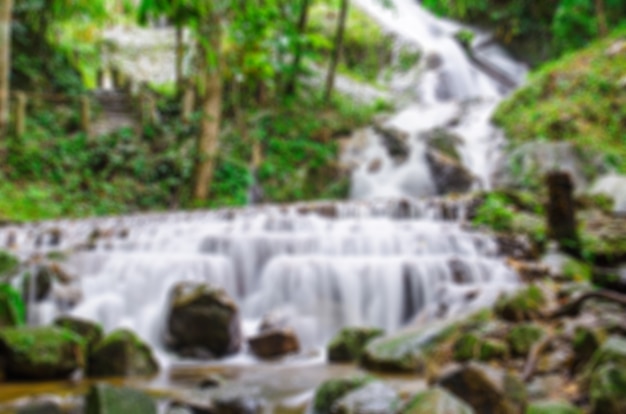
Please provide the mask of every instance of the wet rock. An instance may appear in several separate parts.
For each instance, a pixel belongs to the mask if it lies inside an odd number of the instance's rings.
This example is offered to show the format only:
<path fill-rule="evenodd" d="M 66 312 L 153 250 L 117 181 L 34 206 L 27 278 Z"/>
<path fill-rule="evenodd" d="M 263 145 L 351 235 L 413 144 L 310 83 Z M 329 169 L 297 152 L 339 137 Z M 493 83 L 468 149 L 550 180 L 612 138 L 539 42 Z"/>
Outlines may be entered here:
<path fill-rule="evenodd" d="M 550 276 L 551 272 L 550 268 L 546 265 L 541 263 L 525 261 L 509 260 L 508 263 L 518 274 L 523 282 L 528 284 L 537 282 L 542 280 Z"/>
<path fill-rule="evenodd" d="M 423 343 L 423 331 L 417 331 L 405 332 L 391 336 L 375 339 L 366 346 L 361 358 L 361 365 L 370 370 L 376 371 L 389 372 L 423 373 L 424 371 L 426 362 L 422 351 Z"/>
<path fill-rule="evenodd" d="M 513 327 L 507 336 L 507 341 L 512 352 L 515 356 L 526 357 L 530 351 L 533 345 L 543 338 L 546 334 L 545 330 L 539 325 L 532 323 L 526 323 L 524 324 L 519 324 Z"/>
<path fill-rule="evenodd" d="M 517 260 L 534 260 L 538 258 L 538 253 L 528 237 L 523 235 L 511 234 L 501 234 L 496 234 L 496 242 L 498 246 L 498 251 L 499 255 L 511 258 Z"/>
<path fill-rule="evenodd" d="M 90 354 L 88 368 L 88 375 L 92 377 L 121 377 L 144 376 L 146 377 L 156 375 L 159 371 L 159 365 L 154 357 L 150 348 L 144 343 L 133 333 L 125 329 L 119 329 L 106 336 L 93 350 Z"/>
<path fill-rule="evenodd" d="M 300 348 L 299 340 L 293 330 L 289 329 L 283 329 L 281 330 L 276 330 L 266 331 L 248 340 L 250 348 L 253 354 L 260 358 L 266 359 L 280 357 L 289 354 L 299 352 Z"/>
<path fill-rule="evenodd" d="M 424 140 L 429 148 L 442 154 L 456 161 L 460 161 L 460 156 L 458 151 L 458 147 L 463 144 L 464 140 L 460 136 L 442 128 L 438 128 L 424 133 L 420 135 L 420 138 Z"/>
<path fill-rule="evenodd" d="M 104 338 L 104 332 L 102 328 L 99 324 L 80 318 L 69 316 L 63 316 L 58 318 L 54 321 L 54 325 L 72 331 L 84 339 L 88 347 L 88 349 L 93 350 L 96 345 Z"/>
<path fill-rule="evenodd" d="M 86 397 L 85 408 L 85 414 L 120 414 L 124 413 L 141 414 L 157 414 L 157 406 L 154 400 L 143 392 L 128 388 L 119 388 L 103 383 L 91 387 L 89 392 Z"/>
<path fill-rule="evenodd" d="M 22 325 L 25 321 L 26 314 L 25 311 L 25 306 L 20 294 L 10 285 L 0 283 L 0 329 L 6 327 L 14 327 Z"/>
<path fill-rule="evenodd" d="M 497 316 L 504 320 L 514 322 L 520 322 L 532 320 L 540 316 L 541 310 L 546 301 L 545 296 L 541 289 L 534 284 L 513 294 L 503 296 L 499 298 L 495 306 L 494 310 Z"/>
<path fill-rule="evenodd" d="M 507 357 L 509 353 L 508 345 L 503 341 L 496 339 L 481 338 L 477 333 L 468 333 L 460 337 L 455 343 L 453 348 L 454 354 L 454 360 L 462 362 L 472 360 L 488 361 L 496 359 L 503 359 Z"/>
<path fill-rule="evenodd" d="M 206 284 L 186 283 L 181 283 L 174 288 L 170 296 L 168 323 L 168 344 L 171 348 L 180 353 L 188 348 L 205 350 L 207 354 L 217 357 L 221 357 L 238 352 L 241 347 L 242 338 L 240 318 L 237 305 L 222 289 L 214 288 Z"/>
<path fill-rule="evenodd" d="M 626 365 L 621 365 L 614 363 L 607 363 L 595 369 L 591 375 L 589 393 L 592 405 L 591 414 L 621 414 L 626 413 Z"/>
<path fill-rule="evenodd" d="M 594 268 L 591 280 L 594 285 L 610 290 L 626 294 L 626 266 L 621 268 L 609 269 Z"/>
<path fill-rule="evenodd" d="M 403 160 L 407 159 L 411 152 L 410 143 L 410 137 L 408 133 L 388 124 L 378 123 L 373 126 L 375 130 L 382 138 L 383 143 L 391 157 L 395 157 Z"/>
<path fill-rule="evenodd" d="M 52 401 L 45 401 L 41 401 L 31 402 L 24 406 L 20 407 L 16 410 L 16 414 L 63 414 L 64 412 L 61 408 L 56 402 Z"/>
<path fill-rule="evenodd" d="M 438 152 L 431 150 L 426 152 L 426 160 L 429 166 L 433 178 L 437 193 L 441 195 L 451 193 L 464 193 L 471 190 L 476 180 L 472 173 L 464 167 L 461 163 Z"/>
<path fill-rule="evenodd" d="M 198 388 L 204 390 L 218 388 L 224 384 L 225 382 L 224 378 L 218 374 L 211 374 L 202 379 L 198 384 Z"/>
<path fill-rule="evenodd" d="M 349 393 L 338 401 L 332 406 L 332 414 L 387 414 L 395 412 L 400 404 L 400 399 L 397 393 L 388 386 L 381 382 L 373 382 L 364 386 Z"/>
<path fill-rule="evenodd" d="M 328 360 L 332 362 L 353 362 L 359 360 L 366 345 L 374 339 L 384 335 L 384 331 L 378 328 L 358 327 L 349 327 L 341 330 L 330 342 L 327 347 Z"/>
<path fill-rule="evenodd" d="M 22 289 L 24 301 L 28 302 L 31 297 L 37 302 L 45 300 L 51 293 L 54 275 L 52 273 L 46 266 L 41 266 L 36 269 L 34 280 L 30 273 L 27 273 L 22 280 Z"/>
<path fill-rule="evenodd" d="M 439 385 L 470 405 L 477 413 L 486 414 L 523 414 L 527 399 L 525 384 L 517 377 L 512 374 L 483 365 L 475 363 L 471 363 L 460 367 L 452 367 L 441 375 L 438 381 Z"/>
<path fill-rule="evenodd" d="M 541 401 L 530 404 L 525 414 L 583 414 L 583 411 L 576 407 L 565 401 Z"/>
<path fill-rule="evenodd" d="M 321 384 L 317 389 L 314 397 L 313 406 L 313 414 L 333 414 L 333 408 L 336 403 L 351 392 L 360 388 L 374 381 L 372 377 L 368 376 L 355 376 L 355 377 L 331 379 Z"/>
<path fill-rule="evenodd" d="M 84 367 L 85 363 L 85 343 L 79 336 L 72 332 L 61 328 L 51 327 L 26 327 L 22 328 L 5 328 L 0 331 L 0 355 L 3 355 L 7 379 L 45 380 L 64 379 L 68 377 L 74 372 Z"/>
<path fill-rule="evenodd" d="M 213 399 L 216 414 L 262 414 L 265 406 L 264 402 L 257 396 L 246 394 L 245 390 L 227 390 L 216 395 Z"/>
<path fill-rule="evenodd" d="M 475 412 L 471 407 L 448 392 L 440 388 L 436 387 L 420 393 L 413 397 L 398 414 L 474 414 Z"/>

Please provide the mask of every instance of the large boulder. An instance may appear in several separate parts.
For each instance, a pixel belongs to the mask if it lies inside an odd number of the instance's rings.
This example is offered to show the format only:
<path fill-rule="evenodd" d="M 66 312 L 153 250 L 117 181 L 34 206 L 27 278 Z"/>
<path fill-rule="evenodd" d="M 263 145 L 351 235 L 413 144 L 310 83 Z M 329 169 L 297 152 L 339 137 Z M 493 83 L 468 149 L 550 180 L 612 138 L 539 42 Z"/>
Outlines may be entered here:
<path fill-rule="evenodd" d="M 364 386 L 349 393 L 334 404 L 332 410 L 332 414 L 387 414 L 396 412 L 401 403 L 398 393 L 388 386 L 381 382 L 373 382 Z"/>
<path fill-rule="evenodd" d="M 63 316 L 58 318 L 54 321 L 54 325 L 71 331 L 82 337 L 85 341 L 89 350 L 93 350 L 98 343 L 104 338 L 104 333 L 103 329 L 99 324 L 79 318 L 70 316 Z"/>
<path fill-rule="evenodd" d="M 248 342 L 251 350 L 253 354 L 260 358 L 267 359 L 279 357 L 289 354 L 299 352 L 300 348 L 299 341 L 294 331 L 290 329 L 280 329 L 278 330 L 271 330 L 263 332 L 256 336 L 249 339 Z"/>
<path fill-rule="evenodd" d="M 85 414 L 157 414 L 157 406 L 154 400 L 143 392 L 128 388 L 116 387 L 103 383 L 92 386 L 85 400 Z"/>
<path fill-rule="evenodd" d="M 449 368 L 438 380 L 439 385 L 470 405 L 477 413 L 486 414 L 523 414 L 527 400 L 526 387 L 520 379 L 512 374 L 485 365 L 474 363 L 470 363 L 462 366 Z"/>
<path fill-rule="evenodd" d="M 241 348 L 242 338 L 241 325 L 239 311 L 237 306 L 224 290 L 206 284 L 186 283 L 176 285 L 170 296 L 169 313 L 167 322 L 168 332 L 167 342 L 170 347 L 177 352 L 188 356 L 201 355 L 205 356 L 222 357 L 238 352 Z"/>
<path fill-rule="evenodd" d="M 111 333 L 101 341 L 91 352 L 89 358 L 88 371 L 88 375 L 92 377 L 129 377 L 136 376 L 147 377 L 155 375 L 159 372 L 159 366 L 149 346 L 144 343 L 133 333 L 125 329 L 121 329 Z"/>
<path fill-rule="evenodd" d="M 427 163 L 430 169 L 434 182 L 437 193 L 441 195 L 452 193 L 464 193 L 470 191 L 476 182 L 476 177 L 458 161 L 434 150 L 428 150 L 425 155 Z"/>
<path fill-rule="evenodd" d="M 25 306 L 20 294 L 10 285 L 0 283 L 0 329 L 6 327 L 15 327 L 24 324 L 26 315 Z"/>
<path fill-rule="evenodd" d="M 85 367 L 85 344 L 82 338 L 70 331 L 61 328 L 51 327 L 25 327 L 23 328 L 5 328 L 0 330 L 0 354 L 4 360 L 5 374 L 10 379 L 43 380 L 65 379 L 74 372 Z"/>
<path fill-rule="evenodd" d="M 399 414 L 475 414 L 475 411 L 468 405 L 453 395 L 441 388 L 437 387 L 422 392 L 413 397 L 401 410 Z"/>
<path fill-rule="evenodd" d="M 327 347 L 328 360 L 332 362 L 353 362 L 359 360 L 366 345 L 374 339 L 384 335 L 384 331 L 378 328 L 356 327 L 349 327 L 341 330 L 330 342 Z"/>
<path fill-rule="evenodd" d="M 336 402 L 351 392 L 364 386 L 374 381 L 373 377 L 367 376 L 353 376 L 355 377 L 341 378 L 337 378 L 329 380 L 321 384 L 316 390 L 313 402 L 313 414 L 333 414 L 333 408 Z"/>

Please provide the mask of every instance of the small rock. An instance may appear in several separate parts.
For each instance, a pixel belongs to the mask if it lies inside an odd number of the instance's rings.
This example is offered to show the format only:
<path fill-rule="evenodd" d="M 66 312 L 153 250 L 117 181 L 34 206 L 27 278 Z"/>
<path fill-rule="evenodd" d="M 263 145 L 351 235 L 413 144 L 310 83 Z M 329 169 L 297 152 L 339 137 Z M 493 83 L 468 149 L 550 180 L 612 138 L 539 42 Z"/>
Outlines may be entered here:
<path fill-rule="evenodd" d="M 436 387 L 420 393 L 413 397 L 400 412 L 400 414 L 475 414 L 475 411 L 469 406 L 451 394 L 440 388 Z"/>
<path fill-rule="evenodd" d="M 364 386 L 349 393 L 343 397 L 332 406 L 332 414 L 387 414 L 395 412 L 400 403 L 400 399 L 397 393 L 388 386 L 381 382 L 373 382 Z"/>
<path fill-rule="evenodd" d="M 332 362 L 353 362 L 359 360 L 366 345 L 373 340 L 384 335 L 384 331 L 378 328 L 355 327 L 351 328 L 344 328 L 331 340 L 327 347 L 328 355 L 328 360 Z"/>
<path fill-rule="evenodd" d="M 157 406 L 154 400 L 150 397 L 142 392 L 128 388 L 119 388 L 103 383 L 92 386 L 86 398 L 85 408 L 85 414 L 157 414 Z"/>
<path fill-rule="evenodd" d="M 355 377 L 331 379 L 321 384 L 317 389 L 314 397 L 313 406 L 313 414 L 332 414 L 332 409 L 335 403 L 345 396 L 349 394 L 350 392 L 365 386 L 373 381 L 373 378 L 368 376 L 357 376 Z"/>
<path fill-rule="evenodd" d="M 133 333 L 125 329 L 121 329 L 113 332 L 103 339 L 93 350 L 90 355 L 88 367 L 88 374 L 92 377 L 121 377 L 144 376 L 148 377 L 155 375 L 159 372 L 159 367 L 158 363 L 152 354 L 152 350 Z"/>
<path fill-rule="evenodd" d="M 460 367 L 452 367 L 439 378 L 438 384 L 452 393 L 467 403 L 478 413 L 509 414 L 523 414 L 527 399 L 525 384 L 519 378 L 509 373 L 476 363 L 471 363 Z"/>
<path fill-rule="evenodd" d="M 54 325 L 70 330 L 83 338 L 86 342 L 88 346 L 88 349 L 92 349 L 104 338 L 104 331 L 100 325 L 84 319 L 70 316 L 63 316 L 55 319 Z"/>
<path fill-rule="evenodd" d="M 266 359 L 278 357 L 293 353 L 299 352 L 300 348 L 299 340 L 293 330 L 289 329 L 266 331 L 248 340 L 251 350 L 257 357 Z"/>

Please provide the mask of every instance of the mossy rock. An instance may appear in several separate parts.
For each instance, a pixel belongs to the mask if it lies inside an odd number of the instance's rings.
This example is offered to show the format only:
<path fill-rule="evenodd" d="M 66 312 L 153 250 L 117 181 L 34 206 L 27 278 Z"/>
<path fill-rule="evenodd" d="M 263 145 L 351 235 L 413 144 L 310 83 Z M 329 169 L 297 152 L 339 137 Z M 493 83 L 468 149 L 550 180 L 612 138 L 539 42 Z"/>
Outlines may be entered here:
<path fill-rule="evenodd" d="M 573 349 L 575 353 L 574 366 L 574 370 L 578 371 L 588 363 L 596 352 L 602 345 L 605 342 L 607 335 L 603 329 L 597 328 L 577 327 L 574 333 L 574 337 L 572 343 Z"/>
<path fill-rule="evenodd" d="M 337 401 L 351 392 L 364 386 L 374 381 L 374 378 L 370 376 L 353 376 L 355 377 L 333 379 L 323 382 L 317 389 L 314 397 L 313 406 L 314 414 L 331 414 L 333 406 Z"/>
<path fill-rule="evenodd" d="M 111 333 L 100 342 L 92 351 L 89 356 L 88 375 L 92 377 L 131 377 L 136 376 L 147 377 L 155 375 L 159 372 L 159 366 L 149 346 L 144 343 L 133 333 L 125 329 L 121 329 Z"/>
<path fill-rule="evenodd" d="M 563 401 L 541 401 L 530 404 L 526 411 L 526 414 L 583 414 L 583 411 L 567 402 Z"/>
<path fill-rule="evenodd" d="M 546 301 L 543 293 L 540 288 L 535 285 L 531 285 L 511 295 L 505 295 L 499 298 L 495 306 L 494 310 L 497 316 L 504 320 L 514 322 L 520 322 L 532 320 L 540 316 L 541 310 Z"/>
<path fill-rule="evenodd" d="M 513 354 L 517 356 L 523 357 L 527 356 L 533 346 L 546 335 L 545 329 L 535 323 L 527 323 L 525 324 L 520 324 L 513 327 L 507 335 L 507 341 Z"/>
<path fill-rule="evenodd" d="M 374 381 L 352 391 L 343 397 L 332 406 L 332 414 L 356 414 L 379 413 L 396 413 L 401 405 L 401 401 L 397 392 L 388 385 L 379 381 Z"/>
<path fill-rule="evenodd" d="M 0 331 L 0 354 L 4 354 L 6 375 L 10 379 L 44 380 L 65 379 L 76 370 L 84 368 L 86 358 L 85 343 L 81 337 L 68 330 L 55 327 L 24 327 L 20 328 L 5 328 Z"/>
<path fill-rule="evenodd" d="M 330 342 L 327 347 L 328 355 L 328 360 L 332 362 L 351 362 L 359 360 L 366 345 L 374 339 L 384 335 L 384 330 L 377 328 L 367 328 L 349 327 L 341 330 Z"/>
<path fill-rule="evenodd" d="M 621 414 L 626 413 L 626 366 L 613 363 L 609 363 L 596 368 L 591 375 L 589 393 L 592 405 L 592 414 Z"/>
<path fill-rule="evenodd" d="M 20 294 L 11 285 L 0 283 L 0 328 L 9 327 L 15 327 L 23 325 L 25 322 L 26 316 L 25 305 Z"/>
<path fill-rule="evenodd" d="M 16 272 L 19 267 L 19 260 L 13 255 L 3 250 L 0 250 L 0 281 L 5 281 Z"/>
<path fill-rule="evenodd" d="M 409 401 L 401 410 L 398 414 L 475 414 L 474 409 L 450 393 L 440 388 L 436 387 L 425 391 L 418 394 Z"/>
<path fill-rule="evenodd" d="M 98 324 L 84 319 L 68 316 L 63 316 L 58 318 L 54 321 L 54 325 L 70 330 L 83 338 L 86 342 L 88 346 L 88 349 L 92 350 L 104 337 L 104 332 L 102 327 Z"/>
<path fill-rule="evenodd" d="M 103 383 L 92 386 L 85 400 L 85 414 L 157 414 L 157 406 L 155 402 L 151 397 L 140 391 L 128 388 L 116 387 Z"/>
<path fill-rule="evenodd" d="M 453 347 L 454 353 L 454 360 L 462 362 L 472 360 L 488 361 L 496 359 L 505 359 L 510 352 L 506 343 L 498 339 L 482 338 L 476 333 L 468 333 L 460 337 L 455 343 Z"/>

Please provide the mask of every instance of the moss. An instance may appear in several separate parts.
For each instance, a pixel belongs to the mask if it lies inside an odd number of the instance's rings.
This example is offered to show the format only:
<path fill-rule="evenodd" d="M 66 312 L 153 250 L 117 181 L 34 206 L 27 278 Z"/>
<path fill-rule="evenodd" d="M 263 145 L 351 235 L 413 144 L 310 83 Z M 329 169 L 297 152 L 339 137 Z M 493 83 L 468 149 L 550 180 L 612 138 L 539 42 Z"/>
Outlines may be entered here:
<path fill-rule="evenodd" d="M 626 123 L 626 108 L 623 91 L 624 73 L 626 73 L 626 53 L 608 54 L 607 49 L 617 41 L 626 37 L 626 29 L 620 29 L 607 38 L 597 42 L 582 51 L 571 54 L 543 68 L 532 75 L 527 85 L 516 92 L 498 108 L 494 116 L 494 121 L 505 130 L 507 136 L 513 145 L 536 140 L 558 141 L 563 140 L 575 142 L 587 153 L 597 152 L 605 155 L 606 162 L 622 173 L 626 173 L 626 146 L 624 142 L 623 127 Z"/>
<path fill-rule="evenodd" d="M 120 414 L 124 413 L 143 414 L 157 414 L 157 406 L 154 400 L 142 392 L 128 388 L 119 388 L 103 383 L 92 386 L 86 398 L 86 414 Z"/>
<path fill-rule="evenodd" d="M 376 328 L 343 328 L 330 342 L 327 347 L 328 351 L 328 360 L 336 362 L 346 362 L 359 360 L 365 346 L 372 340 L 383 335 L 384 330 Z"/>
<path fill-rule="evenodd" d="M 562 270 L 563 276 L 569 280 L 580 282 L 587 282 L 591 280 L 592 276 L 592 267 L 589 263 L 578 260 L 570 258 L 564 263 Z"/>
<path fill-rule="evenodd" d="M 419 393 L 412 398 L 400 412 L 400 414 L 473 414 L 474 410 L 460 399 L 440 388 L 434 388 Z"/>
<path fill-rule="evenodd" d="M 535 285 L 531 285 L 526 288 L 521 290 L 514 294 L 510 295 L 505 295 L 499 298 L 495 306 L 494 310 L 497 316 L 504 320 L 516 322 L 533 319 L 539 315 L 542 307 L 545 303 L 545 298 L 543 293 L 540 288 Z"/>
<path fill-rule="evenodd" d="M 0 281 L 15 273 L 19 266 L 19 261 L 16 257 L 9 253 L 3 250 L 0 250 Z"/>
<path fill-rule="evenodd" d="M 124 329 L 120 329 L 113 332 L 106 337 L 94 348 L 89 357 L 88 374 L 94 377 L 123 376 L 152 376 L 158 373 L 159 369 L 158 363 L 152 354 L 152 350 L 133 333 Z"/>
<path fill-rule="evenodd" d="M 453 347 L 454 355 L 454 359 L 462 362 L 472 360 L 488 361 L 496 359 L 502 359 L 507 357 L 508 353 L 508 346 L 503 342 L 496 339 L 482 338 L 476 333 L 469 333 L 460 337 L 455 343 Z"/>
<path fill-rule="evenodd" d="M 373 382 L 374 378 L 370 376 L 359 376 L 340 379 L 331 379 L 321 384 L 317 389 L 315 394 L 313 406 L 315 414 L 331 414 L 333 405 L 339 400 L 350 392 L 362 387 L 367 384 Z"/>
<path fill-rule="evenodd" d="M 86 342 L 89 349 L 94 349 L 97 344 L 101 341 L 104 336 L 104 332 L 102 326 L 92 322 L 78 318 L 64 316 L 66 317 L 61 317 L 55 320 L 54 325 L 71 331 L 82 337 Z"/>
<path fill-rule="evenodd" d="M 26 319 L 26 314 L 25 305 L 20 294 L 11 285 L 0 283 L 0 328 L 20 326 L 24 324 Z"/>
<path fill-rule="evenodd" d="M 545 331 L 540 325 L 532 324 L 520 324 L 513 327 L 507 336 L 507 341 L 514 355 L 524 357 L 529 353 L 533 345 L 546 335 Z"/>

